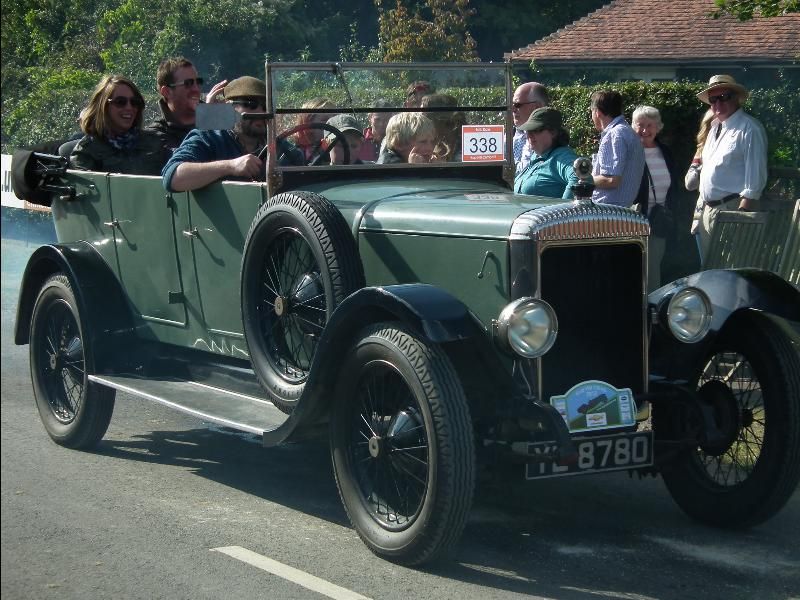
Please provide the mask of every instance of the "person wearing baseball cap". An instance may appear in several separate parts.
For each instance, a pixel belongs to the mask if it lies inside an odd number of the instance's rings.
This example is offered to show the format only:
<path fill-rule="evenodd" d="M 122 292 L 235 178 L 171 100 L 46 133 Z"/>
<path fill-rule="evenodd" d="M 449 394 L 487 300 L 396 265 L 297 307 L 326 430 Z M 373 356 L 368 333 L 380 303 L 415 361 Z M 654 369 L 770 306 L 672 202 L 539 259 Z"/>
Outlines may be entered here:
<path fill-rule="evenodd" d="M 730 75 L 722 74 L 710 77 L 706 88 L 697 94 L 698 99 L 711 107 L 713 118 L 702 152 L 699 188 L 700 198 L 703 203 L 703 211 L 696 227 L 700 242 L 701 260 L 705 264 L 712 233 L 719 210 L 754 210 L 767 181 L 767 140 L 765 131 L 761 123 L 742 109 L 741 104 L 748 96 L 748 90 Z"/>
<path fill-rule="evenodd" d="M 569 133 L 564 129 L 562 115 L 557 109 L 550 107 L 541 107 L 532 112 L 526 122 L 517 127 L 526 133 L 528 143 L 532 149 L 533 153 L 527 165 L 515 175 L 514 192 L 524 194 L 569 199 L 573 197 L 571 185 L 577 182 L 573 166 L 577 156 L 574 150 L 569 147 Z"/>
<path fill-rule="evenodd" d="M 266 175 L 265 162 L 259 155 L 267 144 L 266 101 L 266 85 L 262 80 L 249 76 L 243 76 L 229 82 L 222 90 L 224 101 L 233 105 L 234 110 L 240 113 L 263 113 L 265 118 L 241 118 L 231 130 L 192 130 L 173 154 L 162 170 L 162 180 L 166 191 L 185 191 L 197 189 L 222 179 L 235 179 L 247 181 L 263 181 Z M 284 164 L 303 164 L 302 157 L 295 157 L 296 149 L 283 142 L 287 147 L 279 149 Z"/>
<path fill-rule="evenodd" d="M 345 114 L 338 114 L 328 120 L 327 124 L 336 128 L 342 133 L 348 145 L 349 151 L 349 163 L 345 163 L 345 155 L 341 146 L 341 139 L 336 144 L 336 136 L 332 133 L 328 132 L 324 138 L 330 150 L 330 164 L 362 164 L 362 161 L 358 158 L 364 138 L 360 124 L 353 115 Z"/>

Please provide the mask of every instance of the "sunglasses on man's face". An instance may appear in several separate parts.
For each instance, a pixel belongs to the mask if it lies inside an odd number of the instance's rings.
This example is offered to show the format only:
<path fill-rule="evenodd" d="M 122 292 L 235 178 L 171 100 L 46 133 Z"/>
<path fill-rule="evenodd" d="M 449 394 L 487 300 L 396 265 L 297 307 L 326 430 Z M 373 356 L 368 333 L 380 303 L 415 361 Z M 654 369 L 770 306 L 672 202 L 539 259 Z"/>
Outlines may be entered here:
<path fill-rule="evenodd" d="M 512 107 L 517 110 L 521 108 L 522 106 L 535 103 L 540 103 L 537 101 L 529 101 L 527 102 L 512 102 Z"/>
<path fill-rule="evenodd" d="M 123 108 L 130 104 L 134 108 L 140 109 L 144 106 L 144 102 L 138 98 L 132 97 L 119 96 L 114 98 L 108 99 L 108 103 L 109 103 L 119 108 Z"/>
<path fill-rule="evenodd" d="M 196 78 L 188 78 L 180 82 L 170 84 L 166 84 L 171 88 L 176 88 L 174 87 L 184 86 L 188 88 L 194 86 L 196 83 L 198 87 L 203 85 L 204 80 L 201 76 Z"/>
<path fill-rule="evenodd" d="M 717 102 L 726 102 L 730 100 L 734 97 L 734 92 L 725 92 L 720 94 L 708 97 L 709 103 L 711 106 Z"/>
<path fill-rule="evenodd" d="M 265 100 L 259 99 L 242 99 L 240 100 L 233 100 L 232 103 L 242 106 L 249 110 L 254 110 L 260 107 L 266 109 L 266 104 Z"/>

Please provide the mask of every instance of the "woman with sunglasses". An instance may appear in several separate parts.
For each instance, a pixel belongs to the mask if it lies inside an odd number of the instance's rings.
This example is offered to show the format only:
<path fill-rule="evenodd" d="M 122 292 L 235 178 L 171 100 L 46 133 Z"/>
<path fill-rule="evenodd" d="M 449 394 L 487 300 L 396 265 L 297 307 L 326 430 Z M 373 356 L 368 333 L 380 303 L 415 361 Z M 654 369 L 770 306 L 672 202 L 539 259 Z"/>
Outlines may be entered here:
<path fill-rule="evenodd" d="M 115 75 L 107 75 L 96 86 L 87 106 L 81 111 L 80 126 L 85 135 L 74 148 L 70 157 L 70 168 L 104 172 L 158 175 L 165 160 L 160 141 L 152 132 L 142 130 L 144 98 L 134 83 L 127 78 Z"/>

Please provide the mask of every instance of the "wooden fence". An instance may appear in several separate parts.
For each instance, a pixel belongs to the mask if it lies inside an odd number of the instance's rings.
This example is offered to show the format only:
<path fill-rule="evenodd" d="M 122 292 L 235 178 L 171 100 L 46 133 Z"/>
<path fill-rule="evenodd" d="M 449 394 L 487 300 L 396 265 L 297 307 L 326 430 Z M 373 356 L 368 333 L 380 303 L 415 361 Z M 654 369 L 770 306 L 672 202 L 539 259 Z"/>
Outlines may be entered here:
<path fill-rule="evenodd" d="M 718 215 L 704 267 L 704 269 L 754 267 L 775 272 L 794 285 L 800 287 L 800 200 L 796 196 L 800 173 L 799 169 L 782 169 L 770 172 L 776 179 L 771 191 L 766 194 L 762 202 L 762 212 L 721 211 Z M 787 191 L 794 196 L 795 200 L 786 200 Z"/>

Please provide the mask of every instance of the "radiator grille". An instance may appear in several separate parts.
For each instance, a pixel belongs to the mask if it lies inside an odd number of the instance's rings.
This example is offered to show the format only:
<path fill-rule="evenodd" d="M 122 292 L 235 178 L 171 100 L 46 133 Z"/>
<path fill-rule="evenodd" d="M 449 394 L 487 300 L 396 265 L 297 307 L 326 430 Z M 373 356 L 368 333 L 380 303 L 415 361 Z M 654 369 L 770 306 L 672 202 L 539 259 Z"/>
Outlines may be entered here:
<path fill-rule="evenodd" d="M 644 390 L 644 379 L 643 320 L 645 297 L 643 293 L 643 251 L 639 245 L 632 243 L 594 244 L 579 246 L 554 246 L 543 251 L 541 258 L 541 297 L 554 307 L 559 323 L 559 332 L 555 346 L 541 359 L 543 400 L 566 392 L 577 383 L 592 379 L 602 380 L 618 388 L 631 388 L 635 394 Z"/>

